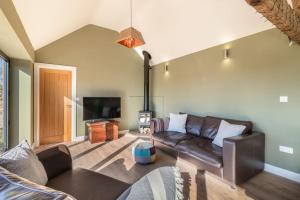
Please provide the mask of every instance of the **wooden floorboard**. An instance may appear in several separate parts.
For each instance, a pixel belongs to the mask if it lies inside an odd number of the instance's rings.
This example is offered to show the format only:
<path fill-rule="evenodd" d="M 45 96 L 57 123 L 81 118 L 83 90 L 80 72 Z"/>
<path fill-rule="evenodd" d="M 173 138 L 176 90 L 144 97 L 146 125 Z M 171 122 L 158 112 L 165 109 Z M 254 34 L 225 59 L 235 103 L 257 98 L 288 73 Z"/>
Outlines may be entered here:
<path fill-rule="evenodd" d="M 244 184 L 234 189 L 213 175 L 197 170 L 195 166 L 183 160 L 177 160 L 161 151 L 157 150 L 157 159 L 155 163 L 148 165 L 143 165 L 137 164 L 132 160 L 131 149 L 134 144 L 148 138 L 127 134 L 118 140 L 102 143 L 91 144 L 87 141 L 68 144 L 73 158 L 74 168 L 79 167 L 89 169 L 109 176 L 128 183 L 133 183 L 152 170 L 162 166 L 176 166 L 180 169 L 184 182 L 184 199 L 201 200 L 241 200 L 245 199 L 270 200 L 300 200 L 300 184 L 291 181 L 281 177 L 265 172 L 261 173 Z"/>

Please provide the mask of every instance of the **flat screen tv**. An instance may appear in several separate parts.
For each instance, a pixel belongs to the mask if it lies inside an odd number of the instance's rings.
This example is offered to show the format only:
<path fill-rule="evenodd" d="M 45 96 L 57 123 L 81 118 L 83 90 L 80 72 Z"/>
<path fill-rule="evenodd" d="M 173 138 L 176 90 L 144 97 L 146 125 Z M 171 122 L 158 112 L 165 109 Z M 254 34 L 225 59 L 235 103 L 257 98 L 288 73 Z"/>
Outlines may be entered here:
<path fill-rule="evenodd" d="M 83 97 L 83 120 L 85 121 L 90 120 L 105 119 L 120 118 L 121 116 L 121 98 L 119 97 Z"/>

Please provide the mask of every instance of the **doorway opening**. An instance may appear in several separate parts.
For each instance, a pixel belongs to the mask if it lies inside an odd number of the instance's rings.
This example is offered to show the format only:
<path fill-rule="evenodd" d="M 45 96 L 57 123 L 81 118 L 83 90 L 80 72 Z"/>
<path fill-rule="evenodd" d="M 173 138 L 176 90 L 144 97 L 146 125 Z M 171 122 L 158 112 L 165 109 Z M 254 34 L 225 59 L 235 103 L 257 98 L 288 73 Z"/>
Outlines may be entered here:
<path fill-rule="evenodd" d="M 34 126 L 35 131 L 34 138 L 34 146 L 74 141 L 76 137 L 76 68 L 74 67 L 57 65 L 38 63 L 36 63 L 34 70 L 34 81 L 35 101 L 34 105 L 35 109 Z"/>

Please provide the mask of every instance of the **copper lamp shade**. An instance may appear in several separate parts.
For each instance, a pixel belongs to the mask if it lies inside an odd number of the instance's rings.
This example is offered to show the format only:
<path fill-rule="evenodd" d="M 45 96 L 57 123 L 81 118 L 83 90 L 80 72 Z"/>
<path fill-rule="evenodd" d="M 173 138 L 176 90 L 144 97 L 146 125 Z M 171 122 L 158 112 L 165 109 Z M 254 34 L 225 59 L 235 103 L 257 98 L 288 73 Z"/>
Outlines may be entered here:
<path fill-rule="evenodd" d="M 145 42 L 141 33 L 137 30 L 132 27 L 130 27 L 126 29 L 120 32 L 120 33 L 117 40 L 115 41 L 118 43 L 129 48 L 134 48 L 141 45 L 145 44 Z"/>

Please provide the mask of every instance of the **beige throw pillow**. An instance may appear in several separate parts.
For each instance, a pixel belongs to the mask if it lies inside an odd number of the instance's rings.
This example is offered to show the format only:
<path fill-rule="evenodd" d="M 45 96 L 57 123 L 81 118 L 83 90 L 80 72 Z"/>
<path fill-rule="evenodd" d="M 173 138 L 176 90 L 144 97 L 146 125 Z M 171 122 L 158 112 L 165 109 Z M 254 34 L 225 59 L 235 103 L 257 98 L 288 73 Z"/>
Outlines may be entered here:
<path fill-rule="evenodd" d="M 173 131 L 182 133 L 186 133 L 186 129 L 185 125 L 186 127 L 187 114 L 176 114 L 170 113 L 170 119 L 168 129 L 168 131 Z"/>
<path fill-rule="evenodd" d="M 221 121 L 221 122 L 216 136 L 212 143 L 218 146 L 223 147 L 223 142 L 224 138 L 232 137 L 237 136 L 242 134 L 246 127 L 247 126 L 241 125 L 239 125 L 231 124 L 224 120 Z"/>

